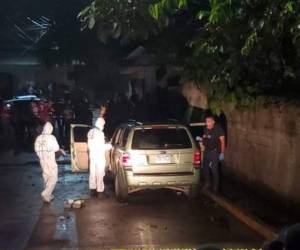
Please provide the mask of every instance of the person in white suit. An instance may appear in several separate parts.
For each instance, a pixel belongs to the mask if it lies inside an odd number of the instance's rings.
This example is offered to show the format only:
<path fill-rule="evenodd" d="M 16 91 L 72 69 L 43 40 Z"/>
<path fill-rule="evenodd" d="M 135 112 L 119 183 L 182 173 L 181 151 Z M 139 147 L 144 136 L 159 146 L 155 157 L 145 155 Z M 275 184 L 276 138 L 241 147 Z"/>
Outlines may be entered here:
<path fill-rule="evenodd" d="M 38 156 L 42 170 L 42 174 L 44 183 L 44 189 L 41 194 L 42 198 L 45 202 L 51 202 L 54 197 L 52 193 L 56 185 L 58 177 L 58 169 L 55 156 L 56 152 L 60 151 L 65 154 L 63 150 L 61 150 L 55 136 L 52 135 L 53 130 L 53 126 L 47 121 L 45 125 L 44 125 L 42 133 L 37 137 L 35 141 L 34 146 L 35 151 Z"/>
<path fill-rule="evenodd" d="M 105 173 L 106 161 L 105 152 L 111 149 L 111 144 L 105 144 L 105 138 L 103 130 L 104 129 L 105 121 L 102 117 L 96 119 L 95 126 L 88 133 L 88 139 L 89 161 L 90 174 L 89 179 L 89 187 L 93 196 L 100 194 L 104 194 L 105 187 L 103 179 L 104 179 Z"/>

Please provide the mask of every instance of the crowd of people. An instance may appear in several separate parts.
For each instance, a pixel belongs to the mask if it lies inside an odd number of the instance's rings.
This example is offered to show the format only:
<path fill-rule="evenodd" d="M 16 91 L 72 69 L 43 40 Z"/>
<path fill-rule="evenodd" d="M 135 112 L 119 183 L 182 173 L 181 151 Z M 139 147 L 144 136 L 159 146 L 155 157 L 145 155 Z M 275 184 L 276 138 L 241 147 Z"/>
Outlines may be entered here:
<path fill-rule="evenodd" d="M 93 125 L 93 117 L 97 117 L 101 106 L 109 110 L 106 118 L 108 122 L 106 129 L 107 136 L 111 136 L 115 128 L 121 123 L 131 119 L 135 119 L 139 120 L 144 119 L 143 114 L 146 114 L 141 110 L 145 107 L 142 102 L 137 100 L 133 103 L 131 99 L 126 98 L 125 95 L 119 94 L 110 101 L 93 106 L 88 102 L 86 98 L 78 98 L 55 101 L 51 100 L 31 100 L 13 101 L 9 103 L 0 103 L 0 137 L 3 139 L 11 138 L 15 143 L 15 148 L 17 152 L 21 149 L 32 150 L 32 143 L 36 137 L 41 131 L 46 122 L 50 122 L 53 126 L 53 134 L 57 137 L 58 141 L 65 149 L 69 149 L 70 129 L 70 124 L 75 123 Z"/>
<path fill-rule="evenodd" d="M 53 134 L 57 137 L 58 141 L 65 149 L 69 149 L 70 124 L 75 123 L 86 124 L 92 126 L 101 106 L 104 106 L 108 111 L 105 117 L 107 125 L 104 131 L 109 139 L 118 125 L 131 119 L 139 121 L 162 121 L 171 118 L 179 119 L 183 116 L 185 105 L 182 105 L 182 99 L 170 100 L 170 96 L 164 94 L 161 90 L 157 90 L 157 93 L 149 94 L 142 97 L 134 92 L 129 99 L 124 93 L 116 93 L 114 97 L 109 100 L 91 104 L 86 98 L 88 95 L 82 90 L 65 91 L 67 92 L 56 96 L 51 89 L 39 91 L 29 87 L 21 93 L 26 95 L 30 94 L 41 95 L 45 97 L 45 99 L 28 101 L 19 101 L 8 104 L 0 103 L 0 140 L 4 141 L 8 137 L 13 138 L 10 142 L 14 142 L 15 149 L 16 153 L 23 149 L 32 151 L 32 143 L 36 137 L 41 131 L 43 126 L 46 122 L 50 122 L 53 126 Z M 169 102 L 169 107 L 165 104 Z M 176 107 L 181 107 L 181 111 Z"/>
<path fill-rule="evenodd" d="M 32 150 L 32 143 L 36 137 L 41 131 L 43 126 L 47 121 L 54 125 L 54 134 L 58 139 L 59 143 L 67 150 L 69 146 L 70 124 L 75 123 L 82 123 L 92 125 L 92 112 L 87 101 L 83 101 L 74 103 L 70 100 L 64 101 L 59 101 L 55 102 L 51 100 L 33 100 L 31 101 L 18 101 L 1 105 L 0 115 L 1 117 L 1 136 L 7 138 L 12 138 L 11 141 L 15 141 L 15 150 L 26 149 Z"/>

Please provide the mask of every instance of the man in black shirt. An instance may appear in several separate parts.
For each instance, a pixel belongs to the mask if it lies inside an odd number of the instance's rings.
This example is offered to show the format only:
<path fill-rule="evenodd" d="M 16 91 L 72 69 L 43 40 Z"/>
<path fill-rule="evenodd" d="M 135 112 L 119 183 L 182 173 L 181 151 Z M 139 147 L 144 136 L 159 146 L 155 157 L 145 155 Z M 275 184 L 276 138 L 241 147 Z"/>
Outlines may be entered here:
<path fill-rule="evenodd" d="M 212 174 L 212 178 L 213 190 L 218 193 L 219 189 L 219 183 L 220 179 L 219 168 L 219 161 L 224 161 L 225 143 L 225 135 L 223 130 L 220 126 L 215 124 L 215 120 L 213 116 L 208 116 L 205 121 L 207 127 L 204 129 L 203 140 L 202 142 L 205 149 L 204 150 L 203 174 L 204 176 L 204 189 L 210 188 L 210 171 Z"/>

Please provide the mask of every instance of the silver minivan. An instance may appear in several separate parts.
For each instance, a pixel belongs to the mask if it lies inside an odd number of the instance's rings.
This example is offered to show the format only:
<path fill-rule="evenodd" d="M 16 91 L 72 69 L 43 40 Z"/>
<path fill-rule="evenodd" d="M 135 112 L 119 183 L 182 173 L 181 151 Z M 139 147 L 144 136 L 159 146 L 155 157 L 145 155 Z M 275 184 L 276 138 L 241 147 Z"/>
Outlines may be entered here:
<path fill-rule="evenodd" d="M 115 181 L 115 188 L 117 199 L 121 201 L 127 200 L 129 194 L 144 189 L 155 189 L 166 188 L 180 191 L 185 193 L 191 197 L 195 196 L 197 191 L 200 177 L 200 167 L 201 153 L 188 128 L 181 124 L 164 123 L 154 124 L 145 124 L 134 122 L 128 122 L 117 128 L 112 138 L 111 142 L 113 147 L 109 156 L 109 170 L 113 173 Z"/>

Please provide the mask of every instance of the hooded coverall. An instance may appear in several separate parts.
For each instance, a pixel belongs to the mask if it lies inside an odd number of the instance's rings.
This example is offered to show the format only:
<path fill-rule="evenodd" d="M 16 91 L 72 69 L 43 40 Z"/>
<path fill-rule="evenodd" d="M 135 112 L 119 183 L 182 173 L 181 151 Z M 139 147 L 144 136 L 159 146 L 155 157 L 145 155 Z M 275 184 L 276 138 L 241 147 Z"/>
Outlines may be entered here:
<path fill-rule="evenodd" d="M 95 123 L 95 127 L 91 129 L 88 133 L 88 144 L 90 168 L 89 184 L 89 188 L 98 192 L 104 192 L 105 187 L 103 179 L 105 175 L 106 160 L 105 155 L 105 151 L 111 148 L 111 144 L 105 144 L 105 137 L 103 132 L 105 121 L 103 118 L 98 118 Z"/>
<path fill-rule="evenodd" d="M 53 127 L 48 121 L 44 126 L 42 134 L 37 137 L 34 145 L 35 151 L 39 158 L 40 164 L 42 169 L 42 173 L 44 184 L 44 189 L 41 195 L 44 201 L 49 202 L 55 197 L 52 194 L 53 191 L 57 182 L 58 176 L 58 169 L 55 157 L 55 152 L 59 151 L 59 146 L 55 136 L 52 135 Z"/>

